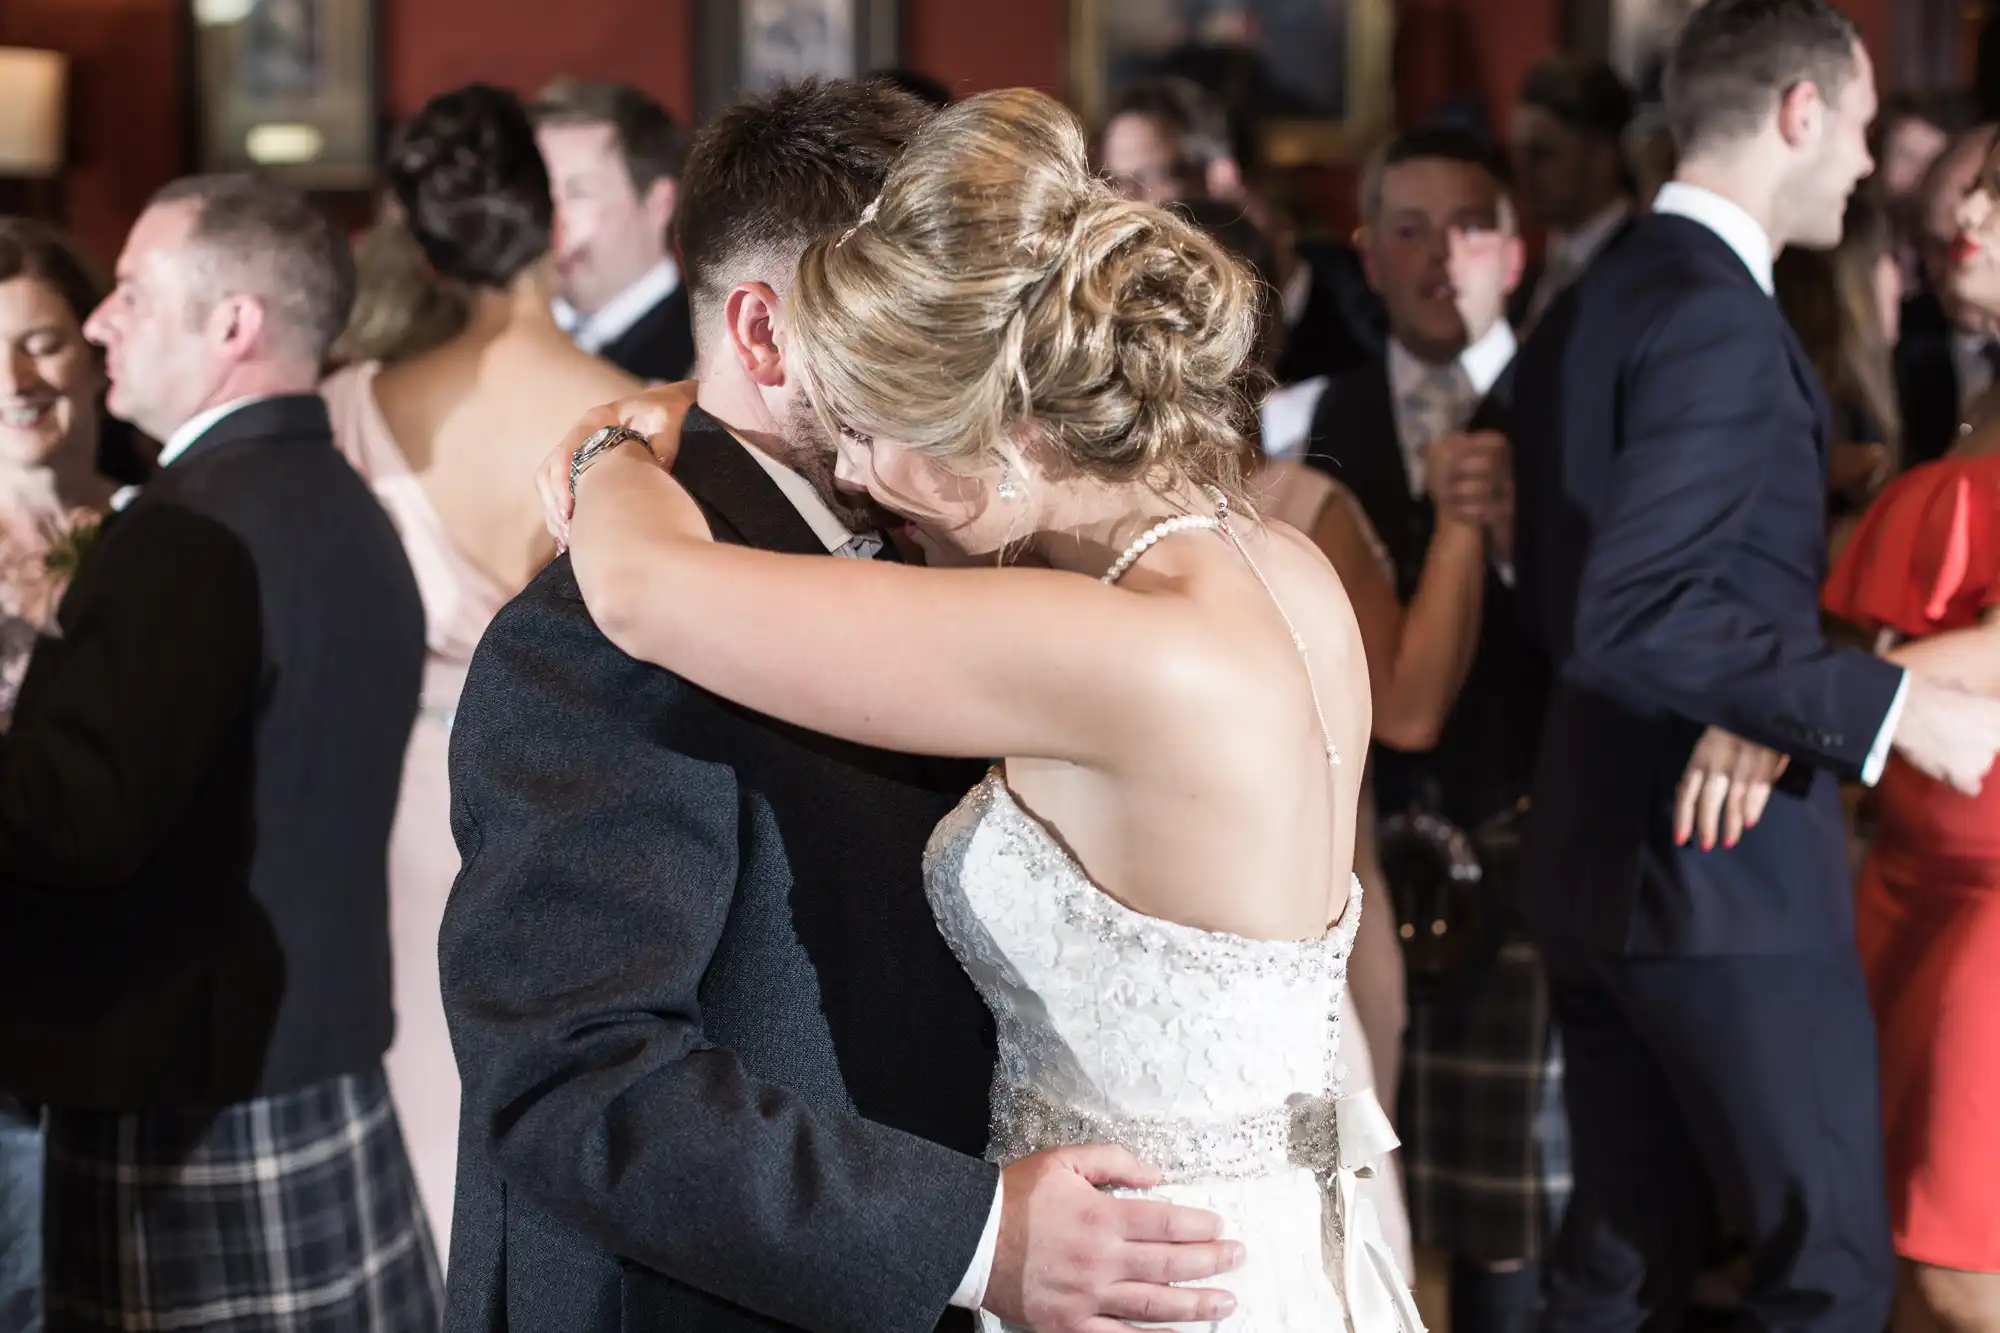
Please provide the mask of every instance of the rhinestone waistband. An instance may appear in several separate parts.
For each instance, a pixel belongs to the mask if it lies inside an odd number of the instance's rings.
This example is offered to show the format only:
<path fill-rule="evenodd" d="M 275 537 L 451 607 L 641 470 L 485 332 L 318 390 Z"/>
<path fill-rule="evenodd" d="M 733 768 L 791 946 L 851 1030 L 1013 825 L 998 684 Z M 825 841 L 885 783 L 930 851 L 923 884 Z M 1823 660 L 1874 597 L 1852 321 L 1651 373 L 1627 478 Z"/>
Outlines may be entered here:
<path fill-rule="evenodd" d="M 1165 1183 L 1247 1179 L 1303 1166 L 1325 1180 L 1340 1168 L 1340 1152 L 1335 1102 L 1322 1096 L 1295 1094 L 1283 1105 L 1248 1114 L 1210 1119 L 1187 1117 L 1127 1117 L 1100 1115 L 1057 1104 L 1031 1089 L 997 1085 L 992 1098 L 992 1140 L 987 1157 L 1002 1165 L 1047 1148 L 1088 1143 L 1113 1143 L 1162 1173 Z"/>

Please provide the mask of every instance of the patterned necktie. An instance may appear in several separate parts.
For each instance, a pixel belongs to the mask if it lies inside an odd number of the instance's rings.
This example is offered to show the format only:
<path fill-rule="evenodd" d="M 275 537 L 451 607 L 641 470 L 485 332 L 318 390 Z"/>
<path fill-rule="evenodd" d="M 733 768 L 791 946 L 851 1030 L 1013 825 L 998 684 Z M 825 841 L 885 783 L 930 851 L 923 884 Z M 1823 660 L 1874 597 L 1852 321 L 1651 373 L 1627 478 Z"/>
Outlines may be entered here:
<path fill-rule="evenodd" d="M 1413 494 L 1424 494 L 1426 487 L 1424 457 L 1429 444 L 1441 436 L 1462 428 L 1471 395 L 1470 385 L 1461 369 L 1455 364 L 1430 368 L 1404 401 L 1401 423 Z"/>
<path fill-rule="evenodd" d="M 884 550 L 885 541 L 878 532 L 853 535 L 833 553 L 842 558 L 873 560 Z"/>

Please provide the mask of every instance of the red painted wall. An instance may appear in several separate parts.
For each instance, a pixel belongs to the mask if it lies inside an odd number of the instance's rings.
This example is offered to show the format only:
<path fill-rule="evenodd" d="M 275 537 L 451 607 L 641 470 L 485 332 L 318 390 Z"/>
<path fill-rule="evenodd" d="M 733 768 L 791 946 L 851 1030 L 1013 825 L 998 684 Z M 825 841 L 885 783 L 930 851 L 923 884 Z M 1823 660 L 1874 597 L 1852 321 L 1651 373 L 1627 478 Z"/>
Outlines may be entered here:
<path fill-rule="evenodd" d="M 62 192 L 70 223 L 108 256 L 151 191 L 185 167 L 180 13 L 187 0 L 0 0 L 0 43 L 51 47 L 70 53 L 75 61 L 72 162 Z M 387 100 L 392 114 L 406 114 L 434 91 L 477 78 L 531 90 L 559 73 L 622 78 L 649 89 L 684 117 L 692 111 L 692 0 L 381 0 Z M 1559 37 L 1560 0 L 1400 0 L 1396 67 L 1399 112 L 1418 116 L 1451 95 L 1480 94 L 1500 121 L 1523 72 Z M 904 0 L 904 60 L 946 80 L 960 93 L 1021 83 L 1060 93 L 1065 84 L 1069 0 Z M 1320 173 L 1311 192 L 1337 226 L 1351 218 L 1352 172 Z M 1892 0 L 1845 0 L 1877 51 L 1890 39 Z"/>
<path fill-rule="evenodd" d="M 683 120 L 693 115 L 692 40 L 694 0 L 378 0 L 386 65 L 387 96 L 393 116 L 411 114 L 432 94 L 476 79 L 509 86 L 529 94 L 558 74 L 629 82 L 652 93 Z"/>
<path fill-rule="evenodd" d="M 1068 0 L 904 0 L 903 62 L 945 80 L 959 95 L 999 87 L 1030 86 L 1061 96 L 1067 81 Z"/>

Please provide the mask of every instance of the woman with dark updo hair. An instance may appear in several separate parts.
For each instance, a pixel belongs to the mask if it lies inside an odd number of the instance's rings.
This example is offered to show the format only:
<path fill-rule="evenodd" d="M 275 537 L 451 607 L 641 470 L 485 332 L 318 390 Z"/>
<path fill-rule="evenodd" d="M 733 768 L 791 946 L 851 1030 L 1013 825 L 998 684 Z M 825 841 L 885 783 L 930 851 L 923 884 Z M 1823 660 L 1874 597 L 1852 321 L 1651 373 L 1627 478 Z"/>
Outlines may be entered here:
<path fill-rule="evenodd" d="M 595 405 L 632 393 L 640 383 L 576 347 L 554 322 L 549 257 L 553 210 L 549 179 L 526 111 L 512 92 L 476 84 L 432 99 L 399 130 L 389 151 L 386 173 L 400 214 L 431 268 L 465 295 L 464 326 L 440 346 L 385 366 L 370 359 L 345 368 L 323 384 L 337 444 L 373 487 L 399 529 L 427 611 L 428 657 L 420 712 L 412 734 L 390 850 L 390 890 L 397 1026 L 386 1067 L 439 1251 L 447 1251 L 455 1169 L 459 1085 L 444 1019 L 436 962 L 439 925 L 459 861 L 448 824 L 447 738 L 470 656 L 491 618 L 554 555 L 530 480 L 550 438 Z"/>

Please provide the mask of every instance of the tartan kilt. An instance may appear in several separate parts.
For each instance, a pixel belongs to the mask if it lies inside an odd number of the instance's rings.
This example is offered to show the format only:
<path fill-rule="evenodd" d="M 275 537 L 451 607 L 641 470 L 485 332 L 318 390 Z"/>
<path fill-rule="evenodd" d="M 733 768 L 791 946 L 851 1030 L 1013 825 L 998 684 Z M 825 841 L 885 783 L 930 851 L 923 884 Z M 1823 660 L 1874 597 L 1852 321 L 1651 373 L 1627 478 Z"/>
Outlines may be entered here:
<path fill-rule="evenodd" d="M 1560 1041 L 1550 1013 L 1544 969 L 1534 945 L 1515 939 L 1503 945 L 1492 965 L 1444 994 L 1412 999 L 1406 1031 L 1398 1126 L 1412 1232 L 1416 1242 L 1478 1264 L 1541 1259 L 1553 1237 L 1571 1189 L 1567 1122 L 1562 1102 Z"/>
<path fill-rule="evenodd" d="M 48 1109 L 44 1216 L 46 1333 L 253 1333 L 435 1333 L 441 1322 L 442 1277 L 382 1070 L 215 1110 L 124 1113 Z"/>

